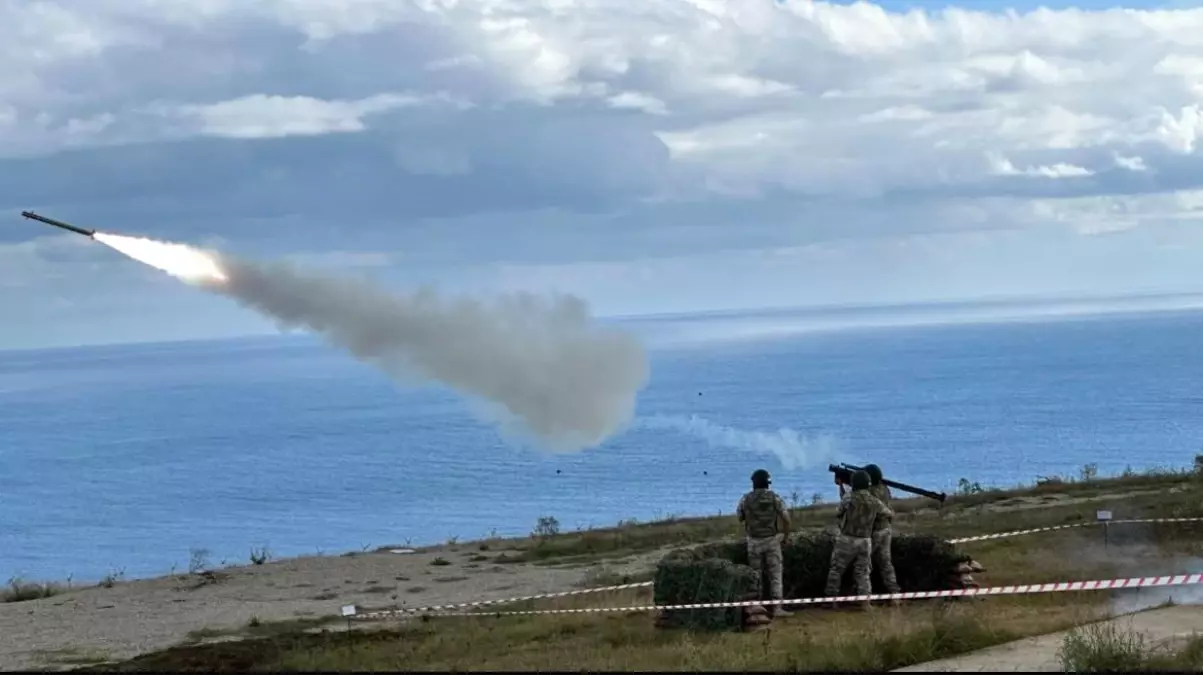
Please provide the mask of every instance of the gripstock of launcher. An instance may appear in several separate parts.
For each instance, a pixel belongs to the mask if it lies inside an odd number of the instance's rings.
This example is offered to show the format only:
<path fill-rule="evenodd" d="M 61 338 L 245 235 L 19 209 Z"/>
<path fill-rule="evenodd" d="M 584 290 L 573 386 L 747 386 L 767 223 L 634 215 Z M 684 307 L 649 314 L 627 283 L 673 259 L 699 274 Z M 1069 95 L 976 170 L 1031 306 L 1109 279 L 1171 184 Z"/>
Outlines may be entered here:
<path fill-rule="evenodd" d="M 930 498 L 943 503 L 946 498 L 946 494 L 932 491 L 883 478 L 882 483 L 891 488 Z M 865 467 L 860 467 L 847 464 L 832 465 L 828 468 L 835 476 L 837 483 L 850 485 L 853 471 L 863 471 Z"/>

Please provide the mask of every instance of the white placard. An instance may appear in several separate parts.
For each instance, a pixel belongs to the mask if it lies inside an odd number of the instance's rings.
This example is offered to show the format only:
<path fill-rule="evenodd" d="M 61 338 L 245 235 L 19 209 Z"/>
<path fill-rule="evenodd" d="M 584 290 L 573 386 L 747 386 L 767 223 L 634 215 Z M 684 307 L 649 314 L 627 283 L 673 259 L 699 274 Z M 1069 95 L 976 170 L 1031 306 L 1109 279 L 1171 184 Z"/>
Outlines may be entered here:
<path fill-rule="evenodd" d="M 357 609 L 355 605 L 344 605 L 341 609 L 342 616 L 346 617 L 353 616 L 356 614 Z"/>
<path fill-rule="evenodd" d="M 1112 512 L 1109 510 L 1098 510 L 1096 513 L 1096 517 L 1097 521 L 1108 521 L 1112 520 Z"/>

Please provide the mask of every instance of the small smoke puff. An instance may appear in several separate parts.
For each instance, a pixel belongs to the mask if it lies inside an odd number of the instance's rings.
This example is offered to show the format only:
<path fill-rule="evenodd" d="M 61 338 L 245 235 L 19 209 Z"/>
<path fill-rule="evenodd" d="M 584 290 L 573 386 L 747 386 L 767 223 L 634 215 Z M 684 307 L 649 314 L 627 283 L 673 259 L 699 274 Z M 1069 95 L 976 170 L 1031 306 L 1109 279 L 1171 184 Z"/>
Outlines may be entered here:
<path fill-rule="evenodd" d="M 804 437 L 798 431 L 783 427 L 774 432 L 751 431 L 716 424 L 698 416 L 682 417 L 658 415 L 640 419 L 641 425 L 649 429 L 672 430 L 692 435 L 714 446 L 764 454 L 774 455 L 786 469 L 804 468 L 834 455 L 837 449 L 836 440 L 830 436 Z"/>

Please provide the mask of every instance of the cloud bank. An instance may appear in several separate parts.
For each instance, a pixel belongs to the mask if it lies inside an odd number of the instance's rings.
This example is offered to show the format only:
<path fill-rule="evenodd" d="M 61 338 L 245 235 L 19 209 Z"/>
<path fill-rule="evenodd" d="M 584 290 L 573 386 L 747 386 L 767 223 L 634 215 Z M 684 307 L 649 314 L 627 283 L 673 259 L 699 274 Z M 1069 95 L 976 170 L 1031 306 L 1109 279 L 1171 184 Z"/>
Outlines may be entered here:
<path fill-rule="evenodd" d="M 578 292 L 617 312 L 751 304 L 766 293 L 806 301 L 1090 289 L 1198 288 L 1199 217 L 1203 206 L 1199 135 L 1203 134 L 1203 9 L 1080 9 L 893 11 L 865 2 L 663 0 L 655 3 L 557 1 L 199 0 L 97 0 L 87 3 L 15 0 L 0 11 L 0 170 L 0 204 L 176 240 L 231 242 L 246 253 L 357 256 L 388 254 L 399 283 L 452 276 L 478 284 Z M 6 228 L 0 256 L 15 263 L 0 272 L 0 289 L 47 282 L 68 266 L 53 243 L 30 245 Z M 67 321 L 4 290 L 0 304 L 30 321 Z M 159 293 L 142 278 L 104 281 L 95 293 L 132 288 Z M 764 292 L 696 280 L 716 268 Z M 653 307 L 635 282 L 653 283 L 665 298 Z M 81 254 L 87 265 L 108 265 L 107 259 Z"/>

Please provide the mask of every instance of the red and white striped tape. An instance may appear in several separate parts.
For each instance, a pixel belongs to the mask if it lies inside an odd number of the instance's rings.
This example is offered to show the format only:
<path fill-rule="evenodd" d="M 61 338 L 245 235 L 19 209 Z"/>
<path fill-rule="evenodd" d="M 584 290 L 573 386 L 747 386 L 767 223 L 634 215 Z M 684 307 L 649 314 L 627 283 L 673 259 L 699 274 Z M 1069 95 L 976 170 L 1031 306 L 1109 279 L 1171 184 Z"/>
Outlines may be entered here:
<path fill-rule="evenodd" d="M 1091 522 L 1084 522 L 1071 524 L 1005 532 L 985 535 L 980 535 L 960 538 L 956 538 L 948 540 L 950 544 L 959 544 L 964 543 L 1008 538 L 1023 535 L 1083 527 L 1096 524 Z"/>
<path fill-rule="evenodd" d="M 1203 517 L 1185 517 L 1181 518 L 1128 519 L 1104 521 L 1093 521 L 1021 530 L 951 539 L 948 543 L 955 544 L 1000 539 L 1030 534 L 1101 525 L 1105 523 L 1116 524 L 1161 523 L 1184 522 L 1196 522 L 1203 521 Z"/>
<path fill-rule="evenodd" d="M 398 615 L 422 614 L 432 612 L 438 612 L 442 613 L 448 610 L 455 610 L 468 608 L 502 604 L 508 604 L 535 600 L 557 598 L 611 591 L 617 591 L 638 588 L 651 587 L 654 582 L 648 581 L 611 586 L 597 587 L 561 592 L 541 594 L 518 597 L 462 603 L 408 608 L 399 608 L 387 610 L 378 610 Z"/>
<path fill-rule="evenodd" d="M 343 615 L 357 618 L 399 616 L 434 613 L 450 616 L 469 615 L 491 615 L 495 613 L 464 612 L 459 614 L 454 611 L 472 608 L 521 602 L 648 587 L 652 587 L 654 582 L 648 581 L 613 586 L 599 587 L 569 591 L 463 603 L 383 610 L 373 610 L 360 614 L 360 608 L 348 605 L 343 607 Z M 952 544 L 991 540 L 1038 533 L 1098 525 L 1104 521 L 1093 521 L 959 538 L 948 540 Z M 1203 522 L 1203 517 L 1185 517 L 1183 518 L 1127 519 L 1105 521 L 1114 524 L 1188 522 Z M 569 613 L 585 610 L 546 610 L 550 612 Z M 834 599 L 816 599 L 815 602 L 830 602 Z M 960 591 L 940 591 L 935 593 L 960 593 Z M 951 597 L 953 596 L 925 595 L 921 597 Z M 846 602 L 851 600 L 837 598 L 833 600 Z M 872 596 L 889 599 L 895 596 Z M 899 599 L 911 599 L 902 594 Z M 527 613 L 543 613 L 536 610 Z"/>
<path fill-rule="evenodd" d="M 1194 585 L 1203 583 L 1203 574 L 1182 575 L 1050 583 L 902 593 L 828 597 L 669 605 L 638 605 L 615 607 L 559 609 L 440 613 L 433 616 L 511 616 L 659 611 L 710 609 L 781 605 L 790 606 L 887 600 L 913 600 L 939 598 L 1033 594 Z M 354 606 L 346 606 L 343 615 L 350 620 L 376 620 L 410 615 L 410 612 L 384 611 L 359 613 Z"/>

